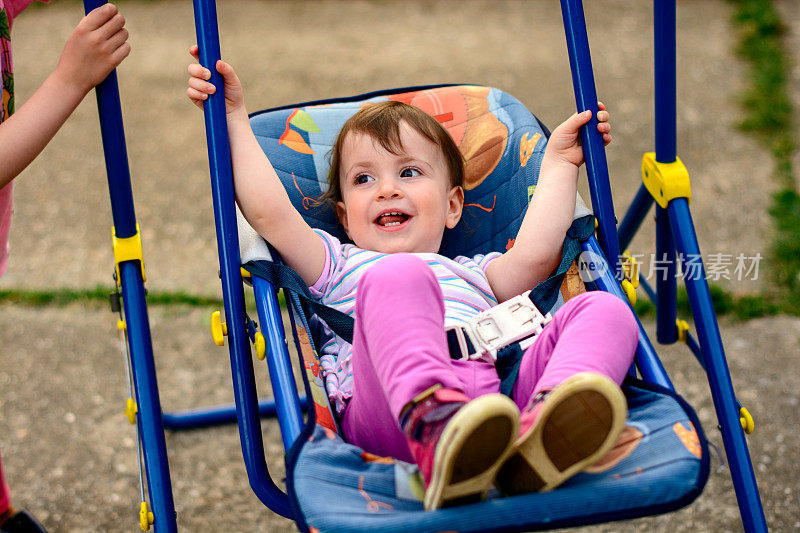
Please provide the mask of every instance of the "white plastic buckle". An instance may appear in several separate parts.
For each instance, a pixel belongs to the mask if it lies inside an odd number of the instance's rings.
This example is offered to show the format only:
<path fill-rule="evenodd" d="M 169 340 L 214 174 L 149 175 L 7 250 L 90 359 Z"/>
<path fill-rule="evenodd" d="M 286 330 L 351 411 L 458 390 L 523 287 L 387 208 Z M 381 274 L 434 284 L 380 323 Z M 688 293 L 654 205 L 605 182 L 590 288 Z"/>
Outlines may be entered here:
<path fill-rule="evenodd" d="M 523 350 L 530 346 L 546 324 L 553 320 L 550 313 L 543 315 L 530 300 L 527 295 L 519 295 L 478 314 L 463 329 L 454 327 L 463 359 L 484 360 L 495 362 L 497 358 L 497 351 L 515 342 L 520 342 L 520 346 Z M 465 331 L 477 352 L 469 355 L 464 337 Z"/>

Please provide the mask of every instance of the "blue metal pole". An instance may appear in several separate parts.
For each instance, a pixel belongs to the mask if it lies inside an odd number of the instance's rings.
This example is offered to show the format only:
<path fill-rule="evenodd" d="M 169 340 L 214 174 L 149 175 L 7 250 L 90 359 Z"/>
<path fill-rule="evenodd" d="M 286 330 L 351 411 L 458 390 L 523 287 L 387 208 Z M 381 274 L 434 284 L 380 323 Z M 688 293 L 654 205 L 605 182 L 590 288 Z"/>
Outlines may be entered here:
<path fill-rule="evenodd" d="M 136 224 L 128 161 L 121 110 L 116 69 L 110 73 L 108 77 L 96 87 L 98 109 L 101 121 L 101 133 L 110 193 L 113 223 L 117 237 L 124 238 L 130 237 L 136 234 Z M 107 0 L 84 0 L 84 7 L 87 14 L 96 8 L 107 3 Z"/>
<path fill-rule="evenodd" d="M 267 361 L 280 427 L 285 449 L 288 450 L 302 431 L 304 423 L 297 390 L 283 327 L 282 316 L 276 293 L 272 285 L 268 281 L 254 276 L 253 285 L 259 319 L 267 345 Z"/>
<path fill-rule="evenodd" d="M 731 473 L 745 531 L 767 531 L 766 523 L 758 489 L 744 434 L 741 429 L 736 399 L 708 286 L 704 268 L 701 261 L 697 275 L 688 277 L 684 280 L 686 286 L 700 344 L 703 353 L 710 387 L 727 455 L 732 465 Z M 668 208 L 674 236 L 678 251 L 685 254 L 700 254 L 699 246 L 686 199 L 678 198 L 671 201 Z"/>
<path fill-rule="evenodd" d="M 204 104 L 205 125 L 210 168 L 213 202 L 224 304 L 228 323 L 228 335 L 234 393 L 238 416 L 241 445 L 251 487 L 262 502 L 275 512 L 291 519 L 293 515 L 287 496 L 275 484 L 269 474 L 266 466 L 253 367 L 245 325 L 244 307 L 233 183 L 233 179 L 222 77 L 214 66 L 221 57 L 215 0 L 193 0 L 200 63 L 212 72 L 210 80 L 218 89 Z"/>
<path fill-rule="evenodd" d="M 745 531 L 768 531 L 755 478 L 744 435 L 740 425 L 737 404 L 707 283 L 704 268 L 701 261 L 699 272 L 684 279 L 690 301 L 709 382 L 727 454 L 732 465 L 731 472 Z M 676 0 L 654 0 L 654 21 L 656 145 L 656 161 L 663 163 L 673 163 L 677 157 L 676 68 Z M 670 200 L 667 210 L 676 248 L 684 257 L 701 256 L 687 201 L 684 197 Z M 670 292 L 658 290 L 658 309 L 664 305 L 663 299 Z"/>
<path fill-rule="evenodd" d="M 200 408 L 177 412 L 164 413 L 162 417 L 164 428 L 175 431 L 188 430 L 227 424 L 237 422 L 237 414 L 235 404 L 206 408 Z M 277 409 L 275 400 L 264 400 L 259 403 L 259 417 L 264 418 L 276 417 Z M 307 409 L 307 401 L 305 395 L 298 398 L 301 409 Z"/>
<path fill-rule="evenodd" d="M 637 316 L 636 318 L 639 329 L 639 341 L 635 358 L 636 366 L 644 380 L 674 390 L 672 383 L 645 331 Z M 601 249 L 594 237 L 590 237 L 586 242 L 582 243 L 583 252 L 589 252 L 588 257 L 595 261 L 604 261 L 607 267 L 596 269 L 597 276 L 590 284 L 596 288 L 611 293 L 628 303 L 628 299 L 622 290 L 618 281 L 609 267 Z"/>
<path fill-rule="evenodd" d="M 656 310 L 657 317 L 656 330 L 656 336 L 659 343 L 666 344 L 674 343 L 677 338 L 677 287 L 674 244 L 668 215 L 666 210 L 657 205 L 656 210 L 656 255 L 654 259 L 660 267 L 656 271 L 656 292 L 658 296 Z"/>
<path fill-rule="evenodd" d="M 620 250 L 626 250 L 640 227 L 650 208 L 654 204 L 654 199 L 645 186 L 641 185 L 618 228 L 618 237 Z"/>
<path fill-rule="evenodd" d="M 741 430 L 738 413 L 740 405 L 736 400 L 705 276 L 704 269 L 701 262 L 699 275 L 687 277 L 684 281 L 688 292 L 708 378 L 719 421 L 727 454 L 732 464 L 731 472 L 745 531 L 766 531 L 766 524 L 758 490 L 744 435 Z M 664 163 L 674 162 L 677 156 L 676 93 L 676 8 L 675 0 L 656 0 L 654 6 L 655 31 L 656 161 Z M 686 199 L 680 198 L 671 201 L 668 208 L 672 232 L 678 251 L 686 256 L 699 256 L 700 252 Z M 669 328 L 665 311 L 664 317 L 659 313 L 658 335 L 661 343 L 674 338 Z M 659 311 L 664 304 L 663 299 L 674 293 L 658 287 Z M 669 301 L 669 307 L 674 309 L 673 301 Z"/>
<path fill-rule="evenodd" d="M 121 276 L 122 294 L 132 372 L 138 412 L 137 417 L 138 427 L 140 432 L 150 504 L 154 515 L 154 527 L 156 532 L 177 531 L 176 519 L 162 419 L 162 415 L 143 283 L 139 264 L 135 261 L 127 261 L 120 264 Z"/>
<path fill-rule="evenodd" d="M 675 0 L 654 0 L 654 60 L 655 90 L 656 160 L 663 163 L 670 163 L 675 161 L 677 156 L 676 69 L 676 5 Z"/>
<path fill-rule="evenodd" d="M 138 260 L 127 260 L 119 264 L 120 282 L 123 301 L 132 374 L 138 412 L 137 424 L 140 435 L 150 502 L 154 516 L 155 530 L 161 532 L 175 532 L 177 528 L 166 447 L 161 417 L 161 409 L 141 267 Z M 96 87 L 96 92 L 103 145 L 115 233 L 118 238 L 128 238 L 137 234 L 137 230 L 116 71 L 112 71 L 107 78 Z M 84 0 L 84 7 L 87 14 L 94 9 L 105 4 L 106 0 Z"/>
<path fill-rule="evenodd" d="M 663 163 L 673 163 L 676 159 L 677 128 L 676 101 L 676 7 L 675 0 L 655 0 L 654 5 L 654 49 L 656 161 Z M 676 293 L 677 287 L 675 277 L 674 250 L 668 218 L 665 209 L 657 206 L 656 225 L 656 260 L 664 262 L 667 272 L 656 280 L 656 288 L 658 296 L 657 317 L 657 338 L 659 342 L 667 344 L 674 342 L 676 337 Z"/>
<path fill-rule="evenodd" d="M 619 246 L 605 150 L 602 135 L 597 130 L 597 98 L 584 15 L 581 0 L 561 0 L 562 12 L 577 107 L 578 111 L 591 110 L 593 114 L 589 123 L 581 128 L 581 136 L 586 165 L 593 211 L 598 221 L 598 239 L 606 257 L 613 262 L 615 271 L 620 271 Z"/>

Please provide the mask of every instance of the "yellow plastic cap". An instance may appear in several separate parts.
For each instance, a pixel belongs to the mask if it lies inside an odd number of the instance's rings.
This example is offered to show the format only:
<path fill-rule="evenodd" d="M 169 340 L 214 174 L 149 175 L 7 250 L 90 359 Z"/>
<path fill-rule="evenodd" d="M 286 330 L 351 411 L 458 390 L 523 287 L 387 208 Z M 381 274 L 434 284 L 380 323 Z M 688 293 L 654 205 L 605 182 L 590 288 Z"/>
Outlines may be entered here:
<path fill-rule="evenodd" d="M 219 346 L 224 346 L 225 341 L 224 338 L 227 334 L 227 327 L 226 323 L 222 322 L 221 315 L 219 311 L 212 312 L 211 321 L 211 332 L 214 342 Z"/>

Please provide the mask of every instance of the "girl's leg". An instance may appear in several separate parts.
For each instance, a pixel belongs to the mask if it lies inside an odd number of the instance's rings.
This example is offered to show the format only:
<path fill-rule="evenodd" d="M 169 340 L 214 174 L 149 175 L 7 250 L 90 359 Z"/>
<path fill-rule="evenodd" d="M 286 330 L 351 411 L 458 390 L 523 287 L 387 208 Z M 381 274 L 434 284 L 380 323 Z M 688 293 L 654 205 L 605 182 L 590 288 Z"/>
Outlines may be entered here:
<path fill-rule="evenodd" d="M 3 514 L 5 514 L 10 510 L 11 504 L 9 488 L 6 482 L 3 473 L 2 460 L 0 457 L 0 522 L 4 518 Z"/>
<path fill-rule="evenodd" d="M 25 510 L 16 511 L 11 505 L 11 501 L 9 488 L 4 478 L 2 461 L 0 458 L 0 531 L 37 533 L 40 532 L 45 533 L 45 529 L 36 519 L 31 513 Z"/>
<path fill-rule="evenodd" d="M 398 418 L 403 407 L 420 394 L 435 385 L 463 392 L 470 398 L 499 390 L 499 380 L 491 365 L 454 361 L 450 357 L 444 330 L 444 306 L 441 290 L 435 277 L 425 262 L 410 254 L 394 254 L 382 259 L 361 278 L 358 289 L 352 358 L 354 386 L 353 394 L 344 413 L 342 424 L 346 440 L 378 455 L 392 456 L 405 461 L 413 461 L 406 438 L 398 425 Z"/>
<path fill-rule="evenodd" d="M 638 338 L 638 327 L 632 313 L 626 304 L 615 296 L 602 292 L 590 292 L 574 298 L 566 303 L 523 356 L 517 382 L 513 390 L 515 401 L 522 410 L 520 433 L 515 444 L 516 452 L 506 463 L 498 474 L 497 483 L 502 493 L 513 494 L 553 489 L 606 454 L 614 445 L 625 424 L 626 414 L 626 400 L 619 387 L 633 359 Z"/>
<path fill-rule="evenodd" d="M 632 363 L 638 341 L 638 326 L 632 312 L 625 302 L 613 295 L 600 291 L 591 291 L 572 298 L 557 312 L 550 323 L 526 352 L 521 360 L 518 378 L 513 390 L 513 397 L 520 409 L 524 408 L 530 398 L 541 391 L 553 389 L 568 378 L 580 372 L 591 372 L 603 375 L 620 385 Z"/>

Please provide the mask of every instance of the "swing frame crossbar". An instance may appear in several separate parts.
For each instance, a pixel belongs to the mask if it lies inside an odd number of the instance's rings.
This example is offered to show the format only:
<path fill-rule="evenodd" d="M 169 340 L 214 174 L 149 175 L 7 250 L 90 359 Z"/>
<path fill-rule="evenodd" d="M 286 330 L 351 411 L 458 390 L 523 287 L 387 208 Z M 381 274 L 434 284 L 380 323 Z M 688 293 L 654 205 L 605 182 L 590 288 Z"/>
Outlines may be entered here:
<path fill-rule="evenodd" d="M 137 413 L 136 422 L 152 514 L 150 521 L 158 532 L 178 531 L 163 430 L 193 428 L 236 421 L 251 489 L 267 507 L 286 518 L 295 518 L 287 494 L 278 488 L 267 470 L 260 420 L 264 416 L 278 416 L 284 446 L 288 450 L 302 430 L 306 399 L 297 393 L 275 287 L 261 278 L 252 279 L 262 331 L 267 343 L 267 358 L 274 399 L 259 403 L 248 334 L 240 261 L 231 160 L 223 94 L 219 91 L 207 100 L 204 111 L 224 306 L 228 323 L 241 326 L 227 328 L 235 405 L 162 414 L 146 304 L 141 258 L 119 261 L 118 283 L 124 303 L 124 320 Z M 620 285 L 620 249 L 626 249 L 655 201 L 652 192 L 642 185 L 617 230 L 602 136 L 596 131 L 597 99 L 582 0 L 560 0 L 578 112 L 592 109 L 592 120 L 581 130 L 593 209 L 597 222 L 597 235 L 583 244 L 584 250 L 605 259 L 607 267 L 589 288 L 606 290 L 628 301 Z M 741 404 L 736 399 L 702 263 L 700 275 L 685 279 L 698 339 L 683 333 L 688 345 L 706 370 L 745 531 L 768 531 L 740 419 Z M 699 257 L 699 247 L 686 197 L 679 196 L 656 208 L 656 253 L 667 260 L 667 274 L 657 281 L 655 290 L 643 283 L 657 310 L 657 340 L 664 345 L 678 341 L 675 269 L 678 257 Z M 96 89 L 115 235 L 120 240 L 138 236 L 117 79 L 115 70 Z M 666 164 L 677 162 L 676 91 L 676 0 L 654 0 L 656 162 Z M 193 0 L 197 38 L 202 65 L 214 65 L 221 56 L 215 0 Z M 675 390 L 640 322 L 640 340 L 634 365 L 643 379 Z M 83 0 L 86 14 L 107 0 Z M 212 67 L 210 83 L 222 88 L 221 76 Z M 150 525 L 143 518 L 142 529 Z"/>

